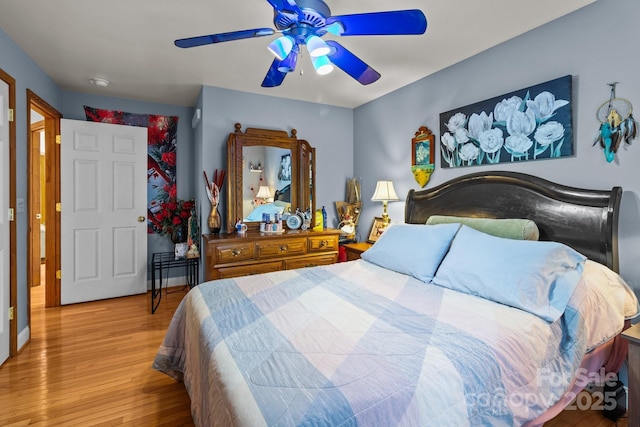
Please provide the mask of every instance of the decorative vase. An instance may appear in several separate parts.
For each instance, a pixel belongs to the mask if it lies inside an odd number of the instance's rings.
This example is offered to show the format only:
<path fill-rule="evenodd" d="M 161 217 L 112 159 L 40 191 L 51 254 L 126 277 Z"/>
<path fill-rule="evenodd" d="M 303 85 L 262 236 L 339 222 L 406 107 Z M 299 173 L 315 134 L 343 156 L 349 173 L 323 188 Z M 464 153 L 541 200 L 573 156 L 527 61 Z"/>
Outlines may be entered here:
<path fill-rule="evenodd" d="M 211 233 L 215 234 L 219 234 L 221 227 L 221 218 L 220 214 L 218 210 L 218 204 L 212 204 L 210 213 L 208 217 L 208 226 Z"/>
<path fill-rule="evenodd" d="M 175 244 L 179 243 L 183 243 L 187 241 L 187 235 L 185 231 L 184 227 L 176 227 L 171 234 L 171 241 Z"/>

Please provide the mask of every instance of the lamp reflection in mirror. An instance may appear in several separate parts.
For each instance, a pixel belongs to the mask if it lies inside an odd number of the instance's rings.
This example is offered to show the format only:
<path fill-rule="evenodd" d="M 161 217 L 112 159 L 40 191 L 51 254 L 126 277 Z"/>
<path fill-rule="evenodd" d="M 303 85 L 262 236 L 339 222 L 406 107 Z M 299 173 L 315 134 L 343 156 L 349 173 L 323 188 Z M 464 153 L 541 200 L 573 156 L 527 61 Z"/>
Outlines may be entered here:
<path fill-rule="evenodd" d="M 390 219 L 387 212 L 387 206 L 389 201 L 398 201 L 399 199 L 393 185 L 393 181 L 377 181 L 376 188 L 374 194 L 371 200 L 374 201 L 381 201 L 383 204 L 383 213 L 382 217 L 383 221 L 383 227 L 387 227 L 390 223 Z"/>
<path fill-rule="evenodd" d="M 291 37 L 283 36 L 278 38 L 273 41 L 268 45 L 268 49 L 281 61 L 285 59 L 289 55 L 292 50 L 294 43 L 293 39 Z"/>
<path fill-rule="evenodd" d="M 272 197 L 271 193 L 271 189 L 267 186 L 263 185 L 261 187 L 260 185 L 258 192 L 255 197 L 257 198 L 255 199 L 262 199 L 261 203 L 265 203 Z"/>

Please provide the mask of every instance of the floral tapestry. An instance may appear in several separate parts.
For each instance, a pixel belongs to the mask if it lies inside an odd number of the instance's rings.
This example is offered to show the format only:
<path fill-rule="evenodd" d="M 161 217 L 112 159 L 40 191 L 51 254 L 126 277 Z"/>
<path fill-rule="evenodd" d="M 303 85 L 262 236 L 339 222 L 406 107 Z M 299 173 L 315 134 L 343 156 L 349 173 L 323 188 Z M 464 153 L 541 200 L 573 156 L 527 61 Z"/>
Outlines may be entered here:
<path fill-rule="evenodd" d="M 573 156 L 571 93 L 572 76 L 568 75 L 560 78 L 536 85 L 440 114 L 440 129 L 441 167 L 448 168 L 554 158 Z"/>
<path fill-rule="evenodd" d="M 148 131 L 148 162 L 147 181 L 148 233 L 158 233 L 163 234 L 162 221 L 162 205 L 176 199 L 176 150 L 178 117 L 146 114 L 138 114 L 100 109 L 84 106 L 85 114 L 88 121 L 146 127 Z"/>

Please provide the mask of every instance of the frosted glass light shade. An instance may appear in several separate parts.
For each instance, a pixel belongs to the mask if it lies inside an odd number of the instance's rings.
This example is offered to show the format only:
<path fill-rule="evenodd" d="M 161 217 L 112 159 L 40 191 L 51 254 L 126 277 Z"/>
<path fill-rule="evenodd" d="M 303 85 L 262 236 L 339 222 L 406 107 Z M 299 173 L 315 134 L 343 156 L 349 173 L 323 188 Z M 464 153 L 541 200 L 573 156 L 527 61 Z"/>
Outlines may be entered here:
<path fill-rule="evenodd" d="M 298 51 L 294 48 L 285 59 L 281 61 L 280 65 L 278 67 L 279 72 L 291 72 L 295 70 L 297 62 L 298 55 Z"/>
<path fill-rule="evenodd" d="M 294 42 L 291 38 L 286 36 L 283 36 L 278 38 L 273 41 L 268 45 L 268 49 L 281 61 L 285 59 L 290 53 L 293 47 Z"/>
<path fill-rule="evenodd" d="M 311 57 L 312 63 L 318 75 L 324 75 L 328 74 L 333 71 L 333 65 L 330 61 L 327 56 L 320 56 L 316 57 Z"/>
<path fill-rule="evenodd" d="M 330 53 L 330 49 L 326 42 L 319 37 L 314 35 L 311 35 L 306 42 L 308 52 L 311 57 L 316 57 L 328 55 Z"/>

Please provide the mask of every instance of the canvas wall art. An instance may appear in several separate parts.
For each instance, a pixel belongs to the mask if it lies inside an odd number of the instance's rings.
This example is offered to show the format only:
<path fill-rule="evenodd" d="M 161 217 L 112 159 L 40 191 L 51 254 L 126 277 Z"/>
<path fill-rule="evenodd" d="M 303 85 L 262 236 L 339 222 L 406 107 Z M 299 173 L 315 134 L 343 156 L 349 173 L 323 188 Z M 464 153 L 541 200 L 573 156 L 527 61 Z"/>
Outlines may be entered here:
<path fill-rule="evenodd" d="M 440 114 L 440 141 L 441 167 L 449 168 L 567 157 L 574 155 L 572 124 L 572 75 L 562 77 Z"/>

